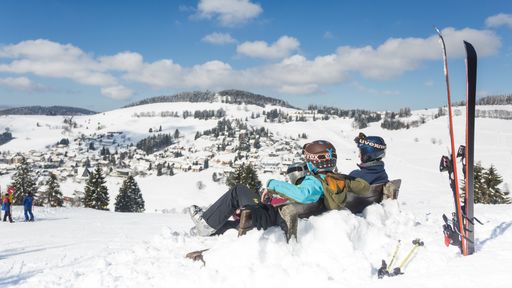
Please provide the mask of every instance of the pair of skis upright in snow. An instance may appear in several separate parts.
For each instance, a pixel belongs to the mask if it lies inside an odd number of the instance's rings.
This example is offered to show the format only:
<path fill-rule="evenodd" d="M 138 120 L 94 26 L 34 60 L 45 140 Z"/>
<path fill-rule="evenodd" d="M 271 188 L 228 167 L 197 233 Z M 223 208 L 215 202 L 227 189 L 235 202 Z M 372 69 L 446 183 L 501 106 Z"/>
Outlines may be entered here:
<path fill-rule="evenodd" d="M 440 165 L 440 172 L 448 171 L 455 207 L 455 211 L 452 215 L 451 221 L 446 215 L 443 215 L 444 224 L 445 245 L 451 244 L 458 246 L 464 256 L 470 255 L 474 253 L 474 215 L 474 143 L 475 121 L 477 55 L 473 46 L 468 42 L 464 41 L 466 53 L 466 109 L 465 146 L 461 145 L 457 152 L 455 149 L 454 140 L 452 107 L 448 74 L 448 65 L 446 47 L 443 36 L 440 31 L 436 28 L 442 44 L 443 51 L 444 69 L 447 91 L 448 105 L 449 129 L 451 144 L 451 155 L 442 157 Z M 463 167 L 465 189 L 464 198 L 464 205 L 461 204 L 460 196 L 459 183 L 457 172 L 457 160 L 460 156 Z"/>

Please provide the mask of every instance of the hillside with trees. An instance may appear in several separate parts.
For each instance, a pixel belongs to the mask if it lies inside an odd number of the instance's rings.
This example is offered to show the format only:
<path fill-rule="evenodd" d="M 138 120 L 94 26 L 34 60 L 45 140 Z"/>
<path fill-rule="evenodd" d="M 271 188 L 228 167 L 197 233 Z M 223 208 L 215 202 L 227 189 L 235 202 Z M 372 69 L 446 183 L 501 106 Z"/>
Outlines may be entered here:
<path fill-rule="evenodd" d="M 221 97 L 221 102 L 229 104 L 250 104 L 262 107 L 266 105 L 273 105 L 291 108 L 295 108 L 286 102 L 286 101 L 249 92 L 240 90 L 229 89 L 217 92 Z M 201 102 L 205 102 L 209 103 L 217 101 L 216 92 L 208 91 L 201 91 L 183 92 L 168 96 L 159 96 L 146 99 L 130 104 L 124 107 L 131 107 L 136 106 L 156 103 L 179 102 L 189 102 L 194 103 Z"/>
<path fill-rule="evenodd" d="M 0 115 L 35 115 L 58 116 L 56 115 L 65 116 L 91 115 L 98 113 L 93 111 L 82 108 L 63 106 L 27 106 L 25 107 L 21 107 L 11 108 L 3 110 L 0 110 Z"/>

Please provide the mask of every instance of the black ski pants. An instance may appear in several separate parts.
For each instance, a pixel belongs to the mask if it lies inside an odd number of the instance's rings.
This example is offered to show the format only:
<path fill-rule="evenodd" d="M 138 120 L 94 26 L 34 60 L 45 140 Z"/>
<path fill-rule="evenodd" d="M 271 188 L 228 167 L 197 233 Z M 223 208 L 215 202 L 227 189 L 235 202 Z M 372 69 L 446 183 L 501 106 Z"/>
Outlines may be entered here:
<path fill-rule="evenodd" d="M 255 205 L 260 203 L 258 193 L 254 192 L 244 185 L 239 184 L 230 189 L 208 208 L 203 214 L 203 218 L 209 226 L 213 228 L 217 231 L 216 234 L 222 234 L 228 229 L 233 228 L 237 228 L 239 221 L 229 221 L 229 218 L 234 214 L 236 210 L 248 205 Z"/>
<path fill-rule="evenodd" d="M 12 223 L 13 222 L 10 209 L 7 210 L 7 212 L 6 210 L 3 218 L 3 221 L 6 222 L 7 218 L 10 220 L 8 221 Z"/>

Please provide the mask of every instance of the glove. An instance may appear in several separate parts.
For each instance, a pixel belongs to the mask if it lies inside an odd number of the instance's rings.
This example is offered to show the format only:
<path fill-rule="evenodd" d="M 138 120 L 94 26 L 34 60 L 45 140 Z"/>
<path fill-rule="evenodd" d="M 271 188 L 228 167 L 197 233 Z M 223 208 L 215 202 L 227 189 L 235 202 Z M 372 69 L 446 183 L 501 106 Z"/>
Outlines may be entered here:
<path fill-rule="evenodd" d="M 276 225 L 277 213 L 276 209 L 270 205 L 262 204 L 255 205 L 248 205 L 243 208 L 251 211 L 252 222 L 255 227 L 259 230 L 265 230 L 270 227 Z"/>

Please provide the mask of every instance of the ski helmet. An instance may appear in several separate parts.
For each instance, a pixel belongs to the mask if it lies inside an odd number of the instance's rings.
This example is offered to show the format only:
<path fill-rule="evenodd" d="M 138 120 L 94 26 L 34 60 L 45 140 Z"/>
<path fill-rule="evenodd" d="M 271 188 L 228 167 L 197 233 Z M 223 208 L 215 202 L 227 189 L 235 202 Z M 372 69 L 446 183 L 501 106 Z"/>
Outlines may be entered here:
<path fill-rule="evenodd" d="M 335 147 L 329 142 L 324 140 L 317 140 L 310 143 L 305 144 L 303 148 L 303 154 L 309 171 L 313 173 L 322 172 L 332 172 L 336 168 L 336 164 L 337 156 Z"/>
<path fill-rule="evenodd" d="M 289 165 L 286 172 L 287 176 L 291 183 L 296 185 L 300 184 L 300 183 L 305 176 L 309 174 L 309 171 L 305 162 L 296 162 Z"/>
<path fill-rule="evenodd" d="M 362 132 L 354 139 L 359 149 L 362 163 L 365 163 L 373 161 L 382 159 L 385 155 L 386 145 L 384 139 L 378 136 L 367 136 Z"/>

